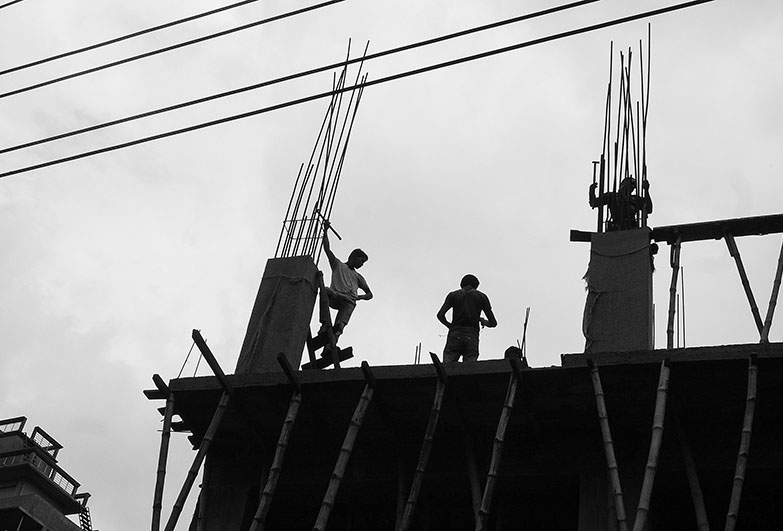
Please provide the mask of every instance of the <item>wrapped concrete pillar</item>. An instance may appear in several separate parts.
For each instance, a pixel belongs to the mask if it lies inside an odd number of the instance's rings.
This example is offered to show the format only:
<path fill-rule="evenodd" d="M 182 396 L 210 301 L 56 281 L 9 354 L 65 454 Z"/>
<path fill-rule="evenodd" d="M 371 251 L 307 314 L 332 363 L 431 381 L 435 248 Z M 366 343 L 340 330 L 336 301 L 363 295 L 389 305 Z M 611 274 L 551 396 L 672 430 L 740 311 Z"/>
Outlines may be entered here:
<path fill-rule="evenodd" d="M 593 234 L 591 240 L 591 256 L 586 279 L 588 292 L 583 319 L 583 332 L 586 338 L 585 353 L 598 352 L 650 350 L 654 348 L 652 281 L 652 262 L 650 244 L 650 229 L 641 229 Z"/>
<path fill-rule="evenodd" d="M 276 359 L 280 352 L 285 354 L 292 367 L 299 368 L 309 329 L 317 294 L 317 268 L 310 256 L 297 256 L 285 258 L 274 258 L 268 260 L 254 305 L 236 368 L 235 374 L 243 374 L 282 371 Z"/>

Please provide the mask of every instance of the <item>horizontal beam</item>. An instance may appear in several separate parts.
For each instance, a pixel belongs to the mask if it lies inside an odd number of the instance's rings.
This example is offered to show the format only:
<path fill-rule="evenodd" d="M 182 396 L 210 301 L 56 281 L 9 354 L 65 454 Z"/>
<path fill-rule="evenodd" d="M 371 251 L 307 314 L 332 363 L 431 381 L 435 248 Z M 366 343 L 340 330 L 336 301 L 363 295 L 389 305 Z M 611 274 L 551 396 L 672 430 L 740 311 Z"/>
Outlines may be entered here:
<path fill-rule="evenodd" d="M 661 242 L 674 243 L 679 235 L 682 242 L 712 240 L 723 238 L 725 234 L 730 234 L 735 237 L 783 233 L 783 214 L 731 219 L 680 225 L 663 226 L 652 229 L 651 237 L 654 241 Z"/>

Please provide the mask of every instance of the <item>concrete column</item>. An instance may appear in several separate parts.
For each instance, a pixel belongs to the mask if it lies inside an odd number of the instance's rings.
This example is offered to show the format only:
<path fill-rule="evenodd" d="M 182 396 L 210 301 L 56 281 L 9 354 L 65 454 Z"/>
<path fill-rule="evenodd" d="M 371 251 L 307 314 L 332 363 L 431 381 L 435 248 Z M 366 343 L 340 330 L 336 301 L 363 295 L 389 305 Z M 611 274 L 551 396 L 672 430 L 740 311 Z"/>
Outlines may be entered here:
<path fill-rule="evenodd" d="M 650 232 L 648 228 L 593 234 L 591 242 L 591 256 L 586 278 L 588 291 L 583 320 L 583 332 L 586 338 L 585 353 L 598 352 L 652 350 L 654 346 L 652 284 L 652 264 L 650 246 Z"/>
<path fill-rule="evenodd" d="M 276 360 L 278 354 L 283 351 L 294 369 L 299 367 L 312 316 L 317 294 L 317 269 L 311 257 L 307 256 L 268 259 L 251 315 L 246 334 L 235 371 L 236 374 L 262 373 L 282 370 Z"/>

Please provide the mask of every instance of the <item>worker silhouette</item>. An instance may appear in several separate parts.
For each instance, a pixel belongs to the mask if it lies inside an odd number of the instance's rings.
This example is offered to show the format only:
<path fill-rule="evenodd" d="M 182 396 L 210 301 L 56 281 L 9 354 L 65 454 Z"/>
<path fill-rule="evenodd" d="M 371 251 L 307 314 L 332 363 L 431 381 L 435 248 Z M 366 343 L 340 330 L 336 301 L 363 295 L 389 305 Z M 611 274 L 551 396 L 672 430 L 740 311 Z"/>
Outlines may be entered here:
<path fill-rule="evenodd" d="M 326 289 L 330 308 L 338 310 L 334 320 L 333 330 L 336 341 L 343 332 L 349 321 L 358 300 L 372 300 L 373 295 L 367 283 L 362 275 L 358 273 L 357 269 L 361 268 L 368 259 L 368 255 L 360 249 L 354 249 L 350 254 L 346 263 L 341 262 L 331 250 L 327 233 L 330 226 L 329 221 L 324 221 L 323 249 L 327 255 L 332 274 L 330 287 Z M 363 294 L 358 294 L 359 289 L 363 290 Z"/>
<path fill-rule="evenodd" d="M 497 326 L 497 321 L 492 311 L 489 299 L 484 293 L 478 290 L 479 280 L 472 273 L 463 277 L 460 284 L 460 289 L 449 293 L 437 314 L 437 319 L 449 329 L 443 353 L 444 362 L 449 363 L 458 362 L 461 356 L 464 362 L 476 361 L 479 355 L 479 326 L 493 327 Z M 452 309 L 452 318 L 450 323 L 446 318 L 446 312 Z M 486 318 L 480 316 L 484 312 Z"/>
<path fill-rule="evenodd" d="M 589 192 L 589 204 L 593 209 L 604 205 L 608 206 L 610 217 L 607 223 L 607 231 L 629 230 L 630 229 L 639 228 L 640 224 L 637 220 L 637 212 L 643 211 L 647 214 L 651 214 L 653 209 L 652 201 L 649 195 L 649 181 L 643 180 L 642 185 L 644 191 L 643 198 L 634 193 L 636 186 L 636 179 L 632 177 L 627 177 L 621 181 L 617 192 L 605 192 L 598 197 L 596 195 L 597 182 L 590 185 Z"/>

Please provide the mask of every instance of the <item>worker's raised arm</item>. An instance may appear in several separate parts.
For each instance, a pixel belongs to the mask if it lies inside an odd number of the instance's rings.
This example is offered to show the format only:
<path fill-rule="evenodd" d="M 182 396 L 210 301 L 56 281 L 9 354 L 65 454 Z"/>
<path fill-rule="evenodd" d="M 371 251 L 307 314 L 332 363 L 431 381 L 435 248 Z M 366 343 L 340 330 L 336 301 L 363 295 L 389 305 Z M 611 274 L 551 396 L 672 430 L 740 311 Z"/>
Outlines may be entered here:
<path fill-rule="evenodd" d="M 324 221 L 323 228 L 324 226 L 323 243 L 323 248 L 327 256 L 330 266 L 334 269 L 334 264 L 339 262 L 339 261 L 331 250 L 329 241 L 328 236 L 328 230 L 330 226 L 329 221 Z"/>

